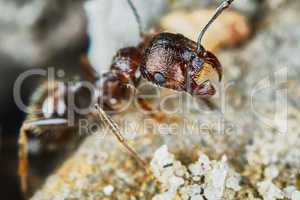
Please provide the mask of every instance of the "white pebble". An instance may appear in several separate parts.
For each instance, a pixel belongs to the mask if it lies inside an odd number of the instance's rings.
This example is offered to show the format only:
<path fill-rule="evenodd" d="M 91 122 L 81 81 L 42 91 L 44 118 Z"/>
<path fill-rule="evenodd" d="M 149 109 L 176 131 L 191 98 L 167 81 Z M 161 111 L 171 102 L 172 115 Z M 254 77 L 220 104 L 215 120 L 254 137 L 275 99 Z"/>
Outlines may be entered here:
<path fill-rule="evenodd" d="M 109 186 L 106 186 L 102 189 L 104 194 L 108 196 L 110 196 L 114 190 L 114 187 L 111 185 L 107 185 Z"/>
<path fill-rule="evenodd" d="M 203 199 L 202 195 L 194 195 L 196 196 L 192 196 L 191 199 L 192 200 L 203 200 Z"/>
<path fill-rule="evenodd" d="M 264 174 L 266 178 L 273 179 L 277 177 L 279 173 L 279 171 L 275 165 L 270 165 L 272 166 L 268 166 L 264 171 Z"/>
<path fill-rule="evenodd" d="M 173 197 L 179 197 L 183 200 L 203 200 L 204 196 L 208 200 L 212 200 L 221 199 L 230 193 L 233 194 L 240 189 L 239 182 L 241 176 L 229 167 L 226 156 L 223 156 L 221 160 L 218 161 L 209 159 L 205 154 L 200 154 L 197 162 L 188 166 L 190 170 L 188 171 L 186 167 L 179 161 L 175 160 L 175 156 L 168 152 L 168 147 L 165 145 L 157 149 L 151 162 L 151 169 L 155 177 L 162 185 L 165 190 L 165 192 L 154 196 L 152 200 L 170 200 L 175 198 Z M 198 182 L 203 178 L 203 182 Z M 202 196 L 201 193 L 205 193 Z"/>
<path fill-rule="evenodd" d="M 235 191 L 239 191 L 241 188 L 239 184 L 239 179 L 235 177 L 231 176 L 233 177 L 229 177 L 226 181 L 226 187 L 234 190 Z"/>
<path fill-rule="evenodd" d="M 290 199 L 291 199 L 291 197 L 294 191 L 296 191 L 296 187 L 294 186 L 287 186 L 287 187 L 283 189 L 285 196 L 286 197 Z"/>
<path fill-rule="evenodd" d="M 291 196 L 291 200 L 300 200 L 300 191 L 294 191 Z"/>
<path fill-rule="evenodd" d="M 264 200 L 274 200 L 283 198 L 283 192 L 275 185 L 270 180 L 266 180 L 261 182 L 260 182 L 257 184 L 259 193 L 262 195 Z"/>

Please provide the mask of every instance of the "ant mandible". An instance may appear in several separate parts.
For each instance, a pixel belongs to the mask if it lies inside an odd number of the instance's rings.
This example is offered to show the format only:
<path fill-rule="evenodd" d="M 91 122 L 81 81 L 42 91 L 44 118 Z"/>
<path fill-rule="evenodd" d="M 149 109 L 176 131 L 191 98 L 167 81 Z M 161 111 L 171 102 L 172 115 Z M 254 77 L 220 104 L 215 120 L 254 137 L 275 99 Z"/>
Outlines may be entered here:
<path fill-rule="evenodd" d="M 127 0 L 132 10 L 138 25 L 139 30 L 142 40 L 136 47 L 128 47 L 120 49 L 113 58 L 110 70 L 106 73 L 98 75 L 96 71 L 86 62 L 84 72 L 91 83 L 95 86 L 96 90 L 93 94 L 87 94 L 85 88 L 80 83 L 72 86 L 56 82 L 51 86 L 53 91 L 49 96 L 47 92 L 49 88 L 47 84 L 43 84 L 33 96 L 29 110 L 34 111 L 40 109 L 43 111 L 37 114 L 33 112 L 28 115 L 20 130 L 19 143 L 19 174 L 21 181 L 21 186 L 23 191 L 27 191 L 27 157 L 26 153 L 27 133 L 30 130 L 39 134 L 45 129 L 68 128 L 67 110 L 71 105 L 66 104 L 66 98 L 69 93 L 74 93 L 77 101 L 79 105 L 84 106 L 87 101 L 96 100 L 96 102 L 101 102 L 101 109 L 99 105 L 97 110 L 104 121 L 112 125 L 111 128 L 116 128 L 109 118 L 105 118 L 105 114 L 102 109 L 113 110 L 118 103 L 123 100 L 127 100 L 132 94 L 132 89 L 137 87 L 143 78 L 161 87 L 172 89 L 178 91 L 182 91 L 205 98 L 215 94 L 215 89 L 211 81 L 211 77 L 216 77 L 220 82 L 222 77 L 222 68 L 220 63 L 215 55 L 204 48 L 201 43 L 203 37 L 208 28 L 215 20 L 234 0 L 224 0 L 204 28 L 200 32 L 197 43 L 179 34 L 163 32 L 156 34 L 144 34 L 139 15 L 131 0 Z M 82 116 L 88 118 L 95 118 L 97 113 L 94 109 L 90 109 L 90 112 Z M 123 137 L 118 134 L 118 138 L 132 154 L 136 154 L 124 141 Z"/>

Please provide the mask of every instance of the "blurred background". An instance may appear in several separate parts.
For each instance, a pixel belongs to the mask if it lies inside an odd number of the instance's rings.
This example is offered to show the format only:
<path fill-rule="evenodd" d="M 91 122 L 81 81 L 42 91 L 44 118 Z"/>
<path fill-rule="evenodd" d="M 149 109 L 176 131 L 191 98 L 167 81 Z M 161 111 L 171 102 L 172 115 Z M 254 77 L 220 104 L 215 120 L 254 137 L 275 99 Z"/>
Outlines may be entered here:
<path fill-rule="evenodd" d="M 86 32 L 86 20 L 82 4 L 84 2 L 77 0 L 73 1 L 65 0 L 61 1 L 45 0 L 0 0 L 0 89 L 1 93 L 0 102 L 1 145 L 0 154 L 0 194 L 2 199 L 22 199 L 19 187 L 17 175 L 17 145 L 18 131 L 26 115 L 18 109 L 13 98 L 13 90 L 14 82 L 21 73 L 29 69 L 36 68 L 44 68 L 52 66 L 58 68 L 63 68 L 72 76 L 78 68 L 78 61 L 79 55 L 87 51 L 88 39 Z M 32 77 L 25 81 L 22 87 L 22 98 L 28 106 L 30 96 L 39 83 L 41 77 Z"/>
<path fill-rule="evenodd" d="M 108 69 L 111 58 L 117 49 L 130 45 L 136 45 L 139 40 L 138 30 L 134 17 L 125 0 L 94 0 L 90 1 L 78 0 L 0 0 L 0 120 L 0 191 L 1 199 L 22 199 L 17 176 L 17 141 L 19 129 L 25 117 L 24 113 L 18 109 L 14 101 L 13 94 L 14 82 L 19 75 L 28 69 L 53 67 L 57 69 L 63 69 L 70 80 L 81 76 L 80 65 L 80 55 L 88 54 L 91 64 L 99 71 L 104 71 Z M 242 42 L 253 37 L 257 31 L 271 20 L 278 19 L 270 17 L 273 12 L 286 9 L 285 5 L 289 5 L 291 1 L 285 0 L 236 0 L 232 8 L 247 20 L 247 27 L 241 32 L 239 41 L 229 41 L 227 46 L 236 45 L 240 47 Z M 159 25 L 172 30 L 172 17 L 166 22 L 160 21 L 161 16 L 173 10 L 203 8 L 213 8 L 221 1 L 209 0 L 164 0 L 144 1 L 134 0 L 142 19 L 145 30 Z M 43 179 L 54 169 L 48 158 L 54 155 L 38 155 L 30 160 L 36 177 L 36 185 L 42 184 Z M 42 77 L 31 77 L 22 84 L 22 99 L 28 105 L 30 96 L 40 84 Z M 219 48 L 218 44 L 210 48 Z M 284 13 L 287 18 L 292 17 Z M 245 27 L 244 23 L 238 27 Z"/>

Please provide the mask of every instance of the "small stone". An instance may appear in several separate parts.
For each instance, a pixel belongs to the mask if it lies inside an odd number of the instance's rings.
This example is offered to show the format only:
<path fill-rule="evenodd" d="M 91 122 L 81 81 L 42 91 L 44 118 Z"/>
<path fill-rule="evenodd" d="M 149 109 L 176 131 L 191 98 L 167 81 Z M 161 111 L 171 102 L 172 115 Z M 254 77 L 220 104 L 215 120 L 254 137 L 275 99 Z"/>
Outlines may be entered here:
<path fill-rule="evenodd" d="M 279 172 L 276 166 L 274 165 L 272 165 L 268 167 L 264 170 L 264 174 L 266 178 L 273 179 L 277 177 L 279 173 Z"/>
<path fill-rule="evenodd" d="M 168 191 L 163 193 L 162 193 L 154 196 L 152 199 L 153 200 L 165 200 L 174 199 L 176 195 L 177 194 L 172 191 Z"/>
<path fill-rule="evenodd" d="M 184 199 L 190 199 L 190 198 L 195 196 L 200 195 L 201 190 L 201 186 L 198 184 L 191 184 L 193 185 L 189 185 L 185 186 L 181 189 L 180 190 L 181 197 Z"/>
<path fill-rule="evenodd" d="M 151 162 L 151 168 L 155 177 L 162 183 L 162 185 L 166 192 L 154 196 L 153 199 L 158 200 L 172 199 L 178 194 L 182 200 L 186 200 L 197 199 L 201 200 L 204 198 L 201 196 L 202 192 L 207 200 L 212 200 L 221 199 L 225 194 L 228 196 L 234 196 L 235 192 L 240 189 L 239 182 L 239 175 L 231 169 L 227 163 L 227 157 L 223 156 L 220 161 L 212 160 L 212 161 L 204 154 L 200 154 L 197 162 L 189 165 L 189 171 L 187 171 L 185 166 L 179 161 L 175 160 L 175 156 L 169 153 L 166 144 L 157 150 L 154 154 L 154 156 Z M 182 173 L 178 173 L 178 171 L 182 171 Z M 199 182 L 203 178 L 203 182 Z"/>
<path fill-rule="evenodd" d="M 239 180 L 240 181 L 237 177 L 232 177 L 234 176 L 230 177 L 229 177 L 226 182 L 226 187 L 234 190 L 235 191 L 239 191 L 241 188 L 239 184 Z"/>
<path fill-rule="evenodd" d="M 104 193 L 106 196 L 110 196 L 114 190 L 114 187 L 111 185 L 107 185 L 109 186 L 106 186 L 102 189 Z"/>
<path fill-rule="evenodd" d="M 287 187 L 283 189 L 285 197 L 290 198 L 291 199 L 293 192 L 296 191 L 296 187 L 294 186 L 287 186 Z"/>
<path fill-rule="evenodd" d="M 190 198 L 190 200 L 203 200 L 203 199 L 202 195 L 198 195 L 200 194 L 196 195 L 195 195 Z"/>
<path fill-rule="evenodd" d="M 283 192 L 275 185 L 269 180 L 265 180 L 265 181 L 260 182 L 257 184 L 259 193 L 263 196 L 264 200 L 274 200 L 278 199 L 283 198 Z"/>
<path fill-rule="evenodd" d="M 211 200 L 221 199 L 220 192 L 216 190 L 213 186 L 208 186 L 210 187 L 206 187 L 204 191 L 204 196 L 205 194 L 206 199 Z"/>
<path fill-rule="evenodd" d="M 173 176 L 175 177 L 171 177 L 169 181 L 170 187 L 172 189 L 177 190 L 178 187 L 184 184 L 184 179 L 179 177 L 177 177 Z"/>
<path fill-rule="evenodd" d="M 294 191 L 291 196 L 291 200 L 299 200 L 300 198 L 300 191 Z"/>
<path fill-rule="evenodd" d="M 202 154 L 199 157 L 198 162 L 194 163 L 196 164 L 191 164 L 189 167 L 189 169 L 194 176 L 199 176 L 204 175 L 204 172 L 210 169 L 210 161 L 208 157 L 206 155 Z"/>

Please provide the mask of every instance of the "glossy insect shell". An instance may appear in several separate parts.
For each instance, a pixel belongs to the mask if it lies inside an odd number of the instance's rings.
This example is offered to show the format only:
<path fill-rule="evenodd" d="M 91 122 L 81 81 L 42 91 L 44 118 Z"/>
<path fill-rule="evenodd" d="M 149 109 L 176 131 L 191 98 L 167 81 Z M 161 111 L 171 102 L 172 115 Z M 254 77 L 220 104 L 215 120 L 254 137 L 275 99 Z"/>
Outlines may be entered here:
<path fill-rule="evenodd" d="M 118 109 L 114 106 L 120 106 L 122 101 L 129 99 L 132 94 L 132 88 L 130 87 L 135 87 L 139 82 L 141 78 L 141 74 L 138 67 L 142 56 L 140 49 L 135 47 L 125 47 L 127 48 L 120 49 L 113 58 L 111 67 L 109 72 L 102 74 L 99 79 L 97 83 L 97 87 L 99 88 L 101 101 L 102 101 L 106 109 L 113 110 Z"/>
<path fill-rule="evenodd" d="M 115 72 L 122 73 L 125 79 L 122 79 L 126 82 L 125 78 L 129 80 L 126 81 L 133 83 L 131 84 L 137 85 L 140 80 L 141 76 L 141 74 L 139 68 L 138 69 L 140 62 L 142 56 L 141 51 L 139 48 L 133 47 L 128 47 L 119 50 L 112 60 L 111 71 Z"/>
<path fill-rule="evenodd" d="M 187 91 L 194 94 L 199 88 L 199 84 L 195 80 L 199 75 L 204 76 L 206 72 L 200 73 L 204 66 L 210 65 L 217 73 L 220 81 L 222 76 L 222 69 L 220 63 L 216 57 L 208 51 L 204 50 L 197 54 L 197 43 L 179 34 L 165 33 L 161 33 L 153 37 L 153 38 L 146 49 L 140 65 L 141 71 L 145 78 L 161 86 L 180 91 Z M 207 87 L 205 85 L 201 87 Z"/>

